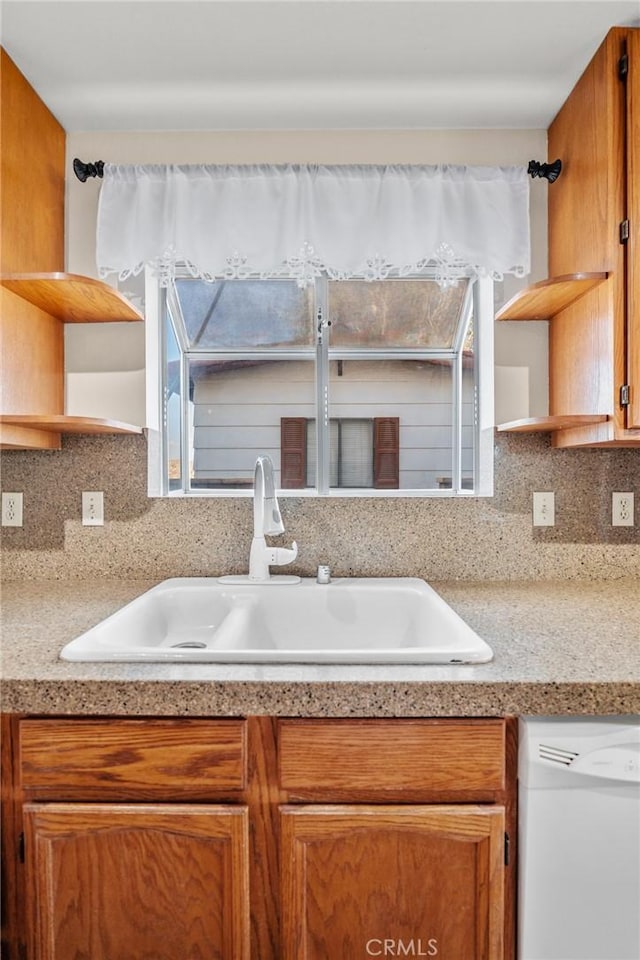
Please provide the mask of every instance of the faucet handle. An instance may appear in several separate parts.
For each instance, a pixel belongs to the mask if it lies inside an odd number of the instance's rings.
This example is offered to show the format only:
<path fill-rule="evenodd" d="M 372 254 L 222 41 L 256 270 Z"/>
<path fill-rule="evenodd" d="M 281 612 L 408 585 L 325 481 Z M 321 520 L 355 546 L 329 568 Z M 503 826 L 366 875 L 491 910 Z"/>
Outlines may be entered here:
<path fill-rule="evenodd" d="M 270 555 L 268 563 L 280 566 L 292 563 L 298 557 L 298 549 L 297 542 L 293 541 L 291 548 L 284 548 L 280 547 L 274 548 L 268 548 Z"/>

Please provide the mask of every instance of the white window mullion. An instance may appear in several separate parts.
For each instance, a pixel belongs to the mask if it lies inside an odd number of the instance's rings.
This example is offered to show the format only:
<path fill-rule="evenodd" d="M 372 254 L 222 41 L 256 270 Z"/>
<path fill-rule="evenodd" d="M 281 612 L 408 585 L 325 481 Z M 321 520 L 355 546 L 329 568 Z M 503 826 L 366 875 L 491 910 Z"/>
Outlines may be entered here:
<path fill-rule="evenodd" d="M 316 483 L 319 495 L 328 495 L 330 488 L 330 453 L 331 447 L 330 432 L 328 343 L 329 339 L 327 294 L 328 290 L 326 278 L 318 278 L 315 285 L 316 301 L 317 347 L 316 352 L 316 465 Z"/>
<path fill-rule="evenodd" d="M 494 393 L 493 374 L 494 352 L 494 287 L 492 279 L 488 277 L 479 277 L 474 285 L 474 352 L 476 403 L 474 480 L 476 496 L 493 496 Z"/>
<path fill-rule="evenodd" d="M 185 493 L 190 491 L 191 485 L 190 455 L 196 456 L 192 443 L 190 420 L 191 403 L 189 397 L 189 357 L 184 352 L 181 357 L 180 381 L 181 409 L 181 477 L 182 489 Z"/>
<path fill-rule="evenodd" d="M 166 339 L 164 333 L 164 316 L 166 309 L 166 300 L 164 292 L 152 270 L 148 266 L 145 270 L 145 352 L 146 376 L 146 425 L 148 429 L 148 462 L 147 491 L 149 497 L 168 496 L 168 471 L 166 463 L 166 402 L 167 388 Z"/>
<path fill-rule="evenodd" d="M 460 349 L 452 365 L 452 407 L 453 411 L 452 422 L 452 490 L 457 493 L 462 487 L 462 376 L 462 350 Z"/>

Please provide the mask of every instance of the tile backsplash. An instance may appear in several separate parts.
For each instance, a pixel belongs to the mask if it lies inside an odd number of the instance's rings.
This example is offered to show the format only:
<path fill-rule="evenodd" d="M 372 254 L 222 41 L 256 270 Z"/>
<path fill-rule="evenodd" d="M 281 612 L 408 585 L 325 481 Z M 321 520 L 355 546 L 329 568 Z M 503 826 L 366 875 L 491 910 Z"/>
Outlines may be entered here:
<path fill-rule="evenodd" d="M 281 498 L 281 506 L 286 528 L 282 543 L 299 542 L 299 560 L 286 571 L 313 576 L 319 563 L 329 563 L 335 576 L 366 575 L 418 576 L 431 580 L 640 579 L 640 449 L 553 450 L 546 435 L 495 435 L 495 495 L 492 499 L 340 498 L 333 499 Z M 123 436 L 87 437 L 68 436 L 61 451 L 7 452 L 2 457 L 2 490 L 24 493 L 24 527 L 2 527 L 2 572 L 4 580 L 85 579 L 162 579 L 172 576 L 204 576 L 246 572 L 252 532 L 252 506 L 250 498 L 147 499 L 146 491 L 146 438 Z M 555 491 L 556 527 L 533 527 L 531 516 L 532 491 Z M 611 526 L 611 492 L 635 492 L 635 527 Z M 105 526 L 81 526 L 81 492 L 104 490 Z"/>

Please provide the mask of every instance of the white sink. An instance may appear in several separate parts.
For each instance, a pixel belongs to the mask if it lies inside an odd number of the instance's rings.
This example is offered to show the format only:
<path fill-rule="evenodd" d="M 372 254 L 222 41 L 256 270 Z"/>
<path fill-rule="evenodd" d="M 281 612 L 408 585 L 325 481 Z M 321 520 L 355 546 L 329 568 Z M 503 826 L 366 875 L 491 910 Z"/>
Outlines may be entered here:
<path fill-rule="evenodd" d="M 492 660 L 492 650 L 426 582 L 415 578 L 344 578 L 322 586 L 309 578 L 293 584 L 274 580 L 268 585 L 230 584 L 211 578 L 180 578 L 165 580 L 65 646 L 61 653 L 62 659 L 78 661 L 286 662 L 347 663 L 480 663 Z"/>

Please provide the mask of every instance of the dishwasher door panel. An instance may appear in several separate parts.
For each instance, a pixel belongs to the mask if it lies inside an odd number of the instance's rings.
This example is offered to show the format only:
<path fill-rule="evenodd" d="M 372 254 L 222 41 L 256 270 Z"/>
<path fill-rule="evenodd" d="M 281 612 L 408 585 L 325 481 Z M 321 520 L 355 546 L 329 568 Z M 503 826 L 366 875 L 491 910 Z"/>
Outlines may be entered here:
<path fill-rule="evenodd" d="M 519 882 L 519 960 L 640 960 L 640 725 L 616 724 L 596 719 L 590 721 L 522 720 L 521 731 L 519 803 L 520 843 Z"/>

